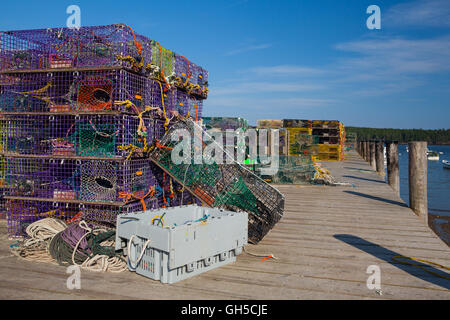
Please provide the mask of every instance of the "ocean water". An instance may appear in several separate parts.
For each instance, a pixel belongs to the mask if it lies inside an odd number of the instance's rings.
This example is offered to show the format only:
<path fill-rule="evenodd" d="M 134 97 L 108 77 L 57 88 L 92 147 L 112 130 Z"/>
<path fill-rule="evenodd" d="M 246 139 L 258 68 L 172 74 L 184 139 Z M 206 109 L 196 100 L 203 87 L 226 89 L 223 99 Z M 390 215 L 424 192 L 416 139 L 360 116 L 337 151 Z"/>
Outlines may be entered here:
<path fill-rule="evenodd" d="M 450 169 L 443 169 L 442 160 L 446 160 L 450 161 L 450 146 L 429 145 L 427 149 L 443 154 L 439 154 L 439 161 L 428 161 L 428 173 L 427 177 L 428 181 L 427 189 L 429 219 L 431 227 L 440 238 L 450 246 Z M 399 159 L 400 181 L 400 196 L 409 206 L 408 164 L 408 154 L 406 150 L 406 145 L 399 145 Z"/>

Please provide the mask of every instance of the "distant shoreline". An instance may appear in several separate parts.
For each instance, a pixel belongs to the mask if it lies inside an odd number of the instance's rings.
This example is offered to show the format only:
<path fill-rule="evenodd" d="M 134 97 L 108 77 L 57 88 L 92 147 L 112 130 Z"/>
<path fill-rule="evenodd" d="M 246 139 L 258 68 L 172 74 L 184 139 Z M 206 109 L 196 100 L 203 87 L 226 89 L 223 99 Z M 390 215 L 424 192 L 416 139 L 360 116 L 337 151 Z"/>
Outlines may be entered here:
<path fill-rule="evenodd" d="M 346 127 L 346 133 L 352 133 L 356 134 L 358 140 L 374 140 L 397 141 L 401 144 L 405 144 L 410 141 L 426 141 L 430 145 L 450 145 L 450 129 L 436 129 L 432 130 L 420 129 L 403 129 L 381 128 L 353 127 Z"/>

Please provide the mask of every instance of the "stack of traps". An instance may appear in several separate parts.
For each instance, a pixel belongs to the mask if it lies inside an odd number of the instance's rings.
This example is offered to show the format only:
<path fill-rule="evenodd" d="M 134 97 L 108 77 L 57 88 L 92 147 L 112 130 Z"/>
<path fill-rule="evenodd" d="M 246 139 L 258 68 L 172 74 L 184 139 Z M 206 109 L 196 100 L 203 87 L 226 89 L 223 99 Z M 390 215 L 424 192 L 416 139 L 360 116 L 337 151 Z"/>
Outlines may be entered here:
<path fill-rule="evenodd" d="M 193 205 L 118 215 L 117 219 L 116 244 L 116 250 L 123 250 L 127 258 L 129 269 L 154 280 L 159 280 L 163 283 L 174 283 L 235 261 L 237 256 L 242 252 L 243 246 L 247 244 L 247 237 L 248 215 L 244 212 L 233 212 L 215 208 L 208 208 Z"/>
<path fill-rule="evenodd" d="M 165 134 L 167 121 L 177 116 L 201 119 L 204 100 L 208 92 L 208 72 L 184 57 L 163 47 L 157 42 L 134 32 L 130 27 L 121 24 L 94 27 L 45 29 L 0 32 L 0 193 L 0 208 L 4 205 L 7 211 L 8 231 L 10 237 L 21 237 L 27 225 L 44 217 L 55 217 L 67 220 L 77 216 L 94 223 L 115 225 L 117 214 L 198 202 L 182 186 L 146 159 L 150 146 Z"/>
<path fill-rule="evenodd" d="M 257 243 L 265 236 L 282 217 L 284 210 L 284 196 L 276 189 L 244 167 L 239 164 L 218 145 L 215 141 L 194 122 L 188 119 L 177 122 L 171 127 L 160 142 L 160 147 L 156 147 L 150 154 L 152 161 L 181 184 L 206 206 L 221 208 L 233 211 L 246 211 L 249 215 L 248 238 L 250 242 Z M 200 164 L 193 164 L 196 157 L 195 149 L 189 142 L 189 155 L 183 154 L 188 160 L 176 165 L 171 158 L 171 153 L 173 149 L 179 142 L 172 140 L 172 135 L 178 136 L 180 132 L 188 133 L 191 142 L 195 145 L 195 139 L 201 139 L 199 132 L 215 145 L 215 150 L 221 150 L 225 157 L 224 164 L 213 163 L 209 165 L 205 160 Z M 202 155 L 206 146 L 203 142 L 202 147 Z"/>

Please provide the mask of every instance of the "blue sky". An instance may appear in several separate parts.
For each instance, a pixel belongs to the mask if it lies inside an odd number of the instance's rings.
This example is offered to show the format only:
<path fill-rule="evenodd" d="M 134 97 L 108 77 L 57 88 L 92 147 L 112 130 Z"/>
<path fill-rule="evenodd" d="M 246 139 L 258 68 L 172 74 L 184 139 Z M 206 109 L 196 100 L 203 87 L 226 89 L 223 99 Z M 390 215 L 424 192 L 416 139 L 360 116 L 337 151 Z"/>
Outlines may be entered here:
<path fill-rule="evenodd" d="M 255 125 L 257 119 L 337 119 L 350 126 L 409 128 L 449 128 L 450 112 L 450 0 L 371 1 L 357 0 L 276 1 L 254 0 L 202 1 L 74 1 L 22 1 L 3 2 L 0 14 L 0 30 L 7 30 L 55 27 L 65 26 L 67 5 L 75 4 L 81 7 L 81 22 L 83 26 L 119 23 L 127 23 L 137 32 L 158 41 L 164 46 L 187 57 L 210 71 L 210 94 L 204 105 L 204 116 L 242 116 Z M 381 30 L 370 30 L 366 27 L 367 7 L 374 4 L 381 8 Z"/>

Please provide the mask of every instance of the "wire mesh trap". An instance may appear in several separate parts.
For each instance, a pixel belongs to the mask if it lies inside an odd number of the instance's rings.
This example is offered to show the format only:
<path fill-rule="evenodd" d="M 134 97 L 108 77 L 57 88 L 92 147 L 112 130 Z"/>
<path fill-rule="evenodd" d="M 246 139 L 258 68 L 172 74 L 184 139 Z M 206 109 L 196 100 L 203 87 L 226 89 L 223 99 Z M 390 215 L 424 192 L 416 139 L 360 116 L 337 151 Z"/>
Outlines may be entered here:
<path fill-rule="evenodd" d="M 139 113 L 143 111 L 145 106 L 150 105 L 151 94 L 150 85 L 154 80 L 123 70 L 92 70 L 88 71 L 62 71 L 48 72 L 40 71 L 27 73 L 5 74 L 0 74 L 0 111 L 7 112 L 87 112 L 103 112 L 118 111 L 128 113 Z M 132 102 L 137 109 L 132 111 L 126 101 Z"/>
<path fill-rule="evenodd" d="M 78 29 L 74 28 L 55 28 L 28 30 L 6 31 L 0 32 L 0 65 L 2 70 L 24 70 L 65 68 L 99 66 L 120 66 L 138 71 L 139 64 L 142 62 L 140 70 L 146 64 L 151 64 L 151 40 L 134 32 L 131 28 L 123 24 L 116 24 L 112 25 L 82 27 Z"/>
<path fill-rule="evenodd" d="M 190 148 L 190 162 L 178 164 L 172 163 L 171 153 L 176 144 L 172 139 L 172 133 L 177 134 L 177 130 L 183 129 L 187 130 L 193 142 L 197 132 L 203 132 L 200 126 L 188 119 L 177 122 L 173 125 L 155 148 L 150 154 L 150 158 L 167 173 L 180 183 L 204 204 L 211 207 L 217 207 L 235 211 L 245 211 L 249 213 L 249 242 L 258 243 L 282 217 L 284 209 L 284 196 L 277 190 L 236 162 L 232 158 L 228 158 L 229 164 L 206 163 L 198 164 L 193 164 L 194 154 L 194 148 Z M 206 146 L 202 145 L 202 153 Z M 222 149 L 213 141 L 217 148 Z"/>
<path fill-rule="evenodd" d="M 279 155 L 279 167 L 277 173 L 273 175 L 263 175 L 261 169 L 269 166 L 263 165 L 259 163 L 249 167 L 256 175 L 260 176 L 264 181 L 276 184 L 309 184 L 313 182 L 316 172 L 312 158 L 308 155 L 284 156 Z"/>
<path fill-rule="evenodd" d="M 70 115 L 56 114 L 54 115 L 6 115 L 0 119 L 0 124 L 3 129 L 0 133 L 0 140 L 3 147 L 3 152 L 24 154 L 93 157 L 114 157 L 135 158 L 144 156 L 147 143 L 151 144 L 154 138 L 154 120 L 149 118 L 139 118 L 135 116 L 123 115 Z"/>

